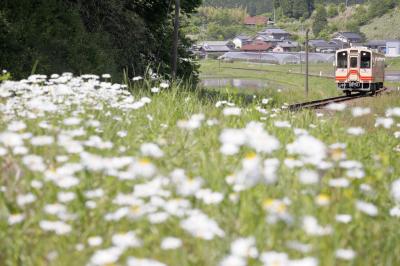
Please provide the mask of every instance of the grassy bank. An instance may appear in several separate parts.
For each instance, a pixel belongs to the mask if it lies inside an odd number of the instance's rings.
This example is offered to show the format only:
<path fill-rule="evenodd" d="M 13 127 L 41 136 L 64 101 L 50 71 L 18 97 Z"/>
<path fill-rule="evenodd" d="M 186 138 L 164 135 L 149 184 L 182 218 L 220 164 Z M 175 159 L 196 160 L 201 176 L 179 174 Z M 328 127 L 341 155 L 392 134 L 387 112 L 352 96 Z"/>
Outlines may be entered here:
<path fill-rule="evenodd" d="M 142 265 L 136 260 L 146 258 L 158 261 L 148 265 L 230 265 L 227 260 L 257 265 L 303 261 L 307 265 L 395 265 L 400 264 L 398 218 L 395 199 L 391 195 L 391 184 L 400 174 L 399 139 L 394 137 L 400 118 L 392 115 L 385 118 L 394 122 L 390 127 L 374 126 L 379 117 L 384 117 L 387 109 L 400 105 L 398 93 L 358 104 L 371 107 L 371 112 L 359 117 L 352 116 L 350 107 L 342 112 L 322 112 L 318 114 L 312 111 L 293 113 L 275 109 L 288 99 L 301 100 L 293 90 L 297 88 L 298 75 L 266 74 L 254 73 L 255 77 L 267 76 L 280 82 L 295 83 L 285 91 L 256 96 L 250 104 L 230 92 L 208 97 L 203 93 L 190 93 L 176 86 L 154 93 L 136 88 L 131 95 L 109 83 L 100 83 L 92 78 L 62 77 L 53 79 L 54 85 L 45 86 L 41 78 L 31 79 L 34 84 L 8 83 L 0 84 L 0 185 L 0 261 L 5 265 Z M 323 88 L 324 79 L 312 79 L 312 94 L 317 97 L 315 88 Z M 357 125 L 366 131 L 360 136 L 350 135 L 346 130 Z"/>

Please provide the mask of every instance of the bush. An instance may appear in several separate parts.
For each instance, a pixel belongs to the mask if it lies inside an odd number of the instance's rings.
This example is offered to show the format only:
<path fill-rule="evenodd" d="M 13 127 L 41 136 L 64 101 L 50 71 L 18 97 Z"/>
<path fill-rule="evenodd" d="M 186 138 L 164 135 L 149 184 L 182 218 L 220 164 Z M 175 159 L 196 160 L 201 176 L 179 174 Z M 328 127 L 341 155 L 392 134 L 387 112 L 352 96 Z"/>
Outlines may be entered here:
<path fill-rule="evenodd" d="M 340 3 L 338 7 L 339 12 L 342 13 L 346 11 L 346 7 L 344 3 Z"/>
<path fill-rule="evenodd" d="M 338 15 L 338 10 L 337 6 L 333 5 L 334 4 L 329 4 L 327 10 L 327 14 L 329 18 L 330 18 L 334 17 Z"/>

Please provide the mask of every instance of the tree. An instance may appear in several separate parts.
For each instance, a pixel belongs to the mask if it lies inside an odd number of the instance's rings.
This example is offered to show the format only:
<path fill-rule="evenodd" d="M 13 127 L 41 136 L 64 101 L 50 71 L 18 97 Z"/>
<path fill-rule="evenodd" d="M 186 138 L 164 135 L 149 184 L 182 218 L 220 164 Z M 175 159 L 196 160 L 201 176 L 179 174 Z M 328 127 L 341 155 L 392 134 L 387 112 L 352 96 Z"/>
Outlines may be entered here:
<path fill-rule="evenodd" d="M 312 23 L 312 27 L 313 33 L 315 37 L 319 36 L 320 32 L 326 27 L 328 23 L 327 19 L 327 15 L 326 10 L 324 6 L 320 5 L 321 6 L 318 6 L 315 12 L 315 15 Z"/>
<path fill-rule="evenodd" d="M 338 15 L 338 10 L 337 6 L 336 6 L 333 4 L 329 4 L 327 10 L 327 14 L 329 18 L 330 18 L 334 17 Z"/>
<path fill-rule="evenodd" d="M 164 0 L 46 0 L 3 0 L 0 6 L 0 24 L 6 23 L 7 27 L 1 28 L 0 45 L 0 67 L 10 70 L 16 78 L 24 77 L 30 73 L 33 65 L 37 60 L 38 64 L 37 71 L 46 74 L 57 72 L 70 71 L 77 73 L 89 72 L 99 74 L 107 72 L 116 75 L 125 69 L 132 75 L 142 75 L 149 66 L 163 73 L 170 73 L 172 38 L 172 15 L 175 7 Z M 197 73 L 197 66 L 189 60 L 181 60 L 178 69 L 178 77 L 187 78 Z M 182 17 L 188 17 L 201 4 L 201 0 L 182 0 Z M 190 42 L 181 34 L 179 45 L 179 57 L 185 59 L 191 57 L 187 50 Z"/>
<path fill-rule="evenodd" d="M 338 7 L 340 13 L 342 13 L 346 11 L 346 7 L 344 3 L 340 3 Z"/>

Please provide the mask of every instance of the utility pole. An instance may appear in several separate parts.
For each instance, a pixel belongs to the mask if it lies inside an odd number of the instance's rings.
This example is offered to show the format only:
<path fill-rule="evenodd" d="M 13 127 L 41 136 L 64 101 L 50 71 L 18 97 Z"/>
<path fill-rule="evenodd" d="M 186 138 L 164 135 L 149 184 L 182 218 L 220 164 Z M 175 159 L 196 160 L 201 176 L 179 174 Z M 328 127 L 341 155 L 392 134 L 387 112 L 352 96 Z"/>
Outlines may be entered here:
<path fill-rule="evenodd" d="M 305 50 L 306 57 L 305 59 L 306 63 L 305 70 L 306 71 L 305 76 L 305 91 L 307 98 L 308 96 L 309 86 L 308 82 L 309 72 L 309 47 L 308 43 L 309 39 L 309 29 L 307 29 L 306 32 Z"/>
<path fill-rule="evenodd" d="M 178 51 L 179 31 L 179 24 L 180 4 L 180 0 L 175 0 L 175 10 L 174 29 L 173 43 L 172 60 L 172 79 L 175 80 L 177 72 L 178 55 Z"/>

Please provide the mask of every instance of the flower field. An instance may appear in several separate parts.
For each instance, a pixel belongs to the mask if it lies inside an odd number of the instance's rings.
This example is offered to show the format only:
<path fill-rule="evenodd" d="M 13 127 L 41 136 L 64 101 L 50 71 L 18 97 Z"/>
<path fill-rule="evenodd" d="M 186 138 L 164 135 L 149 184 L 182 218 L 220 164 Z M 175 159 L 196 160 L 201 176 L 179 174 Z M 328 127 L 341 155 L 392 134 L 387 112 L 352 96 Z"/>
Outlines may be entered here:
<path fill-rule="evenodd" d="M 188 92 L 179 86 L 160 82 L 147 90 L 138 90 L 139 85 L 129 86 L 111 83 L 108 74 L 101 77 L 91 75 L 75 76 L 66 73 L 49 77 L 36 75 L 20 81 L 4 81 L 0 87 L 0 265 L 118 265 L 141 266 L 184 265 L 236 266 L 253 265 L 277 266 L 320 265 L 400 265 L 400 93 L 360 101 L 355 105 L 334 104 L 326 110 L 291 113 L 285 109 L 283 92 L 255 96 L 250 104 L 232 95 L 204 98 L 199 92 Z M 143 81 L 136 77 L 134 84 Z"/>

